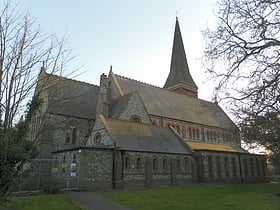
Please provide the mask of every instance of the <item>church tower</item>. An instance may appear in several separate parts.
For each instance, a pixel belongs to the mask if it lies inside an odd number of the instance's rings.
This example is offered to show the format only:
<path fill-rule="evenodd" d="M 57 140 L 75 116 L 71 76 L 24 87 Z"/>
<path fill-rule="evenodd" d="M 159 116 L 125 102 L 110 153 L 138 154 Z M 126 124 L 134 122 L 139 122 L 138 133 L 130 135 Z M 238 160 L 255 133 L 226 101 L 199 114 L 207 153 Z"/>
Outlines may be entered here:
<path fill-rule="evenodd" d="M 175 28 L 173 44 L 172 55 L 170 68 L 170 72 L 166 81 L 164 88 L 178 93 L 196 98 L 198 97 L 198 88 L 193 79 L 189 71 L 189 69 L 186 57 L 185 51 L 181 34 L 178 19 L 176 16 L 176 21 Z"/>

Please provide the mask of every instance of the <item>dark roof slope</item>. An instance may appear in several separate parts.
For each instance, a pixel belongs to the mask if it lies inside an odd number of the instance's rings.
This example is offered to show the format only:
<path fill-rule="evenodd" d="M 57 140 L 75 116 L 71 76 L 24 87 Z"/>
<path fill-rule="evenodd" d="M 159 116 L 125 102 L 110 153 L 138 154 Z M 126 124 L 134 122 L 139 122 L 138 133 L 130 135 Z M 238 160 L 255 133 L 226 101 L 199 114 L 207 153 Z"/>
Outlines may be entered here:
<path fill-rule="evenodd" d="M 182 83 L 188 85 L 197 89 L 197 86 L 194 81 L 190 74 L 186 56 L 183 42 L 180 30 L 178 19 L 176 19 L 175 29 L 174 36 L 172 54 L 170 70 L 168 77 L 164 86 L 164 88 L 166 88 Z"/>
<path fill-rule="evenodd" d="M 181 154 L 192 154 L 193 152 L 184 142 L 184 141 L 169 128 L 166 128 L 153 125 L 120 120 L 109 118 L 105 118 L 101 116 L 102 120 L 112 139 L 121 150 L 139 151 L 152 152 L 164 153 Z"/>
<path fill-rule="evenodd" d="M 123 94 L 127 94 L 133 91 L 138 91 L 139 94 L 149 114 L 175 119 L 201 124 L 218 127 L 230 129 L 235 129 L 236 127 L 229 117 L 224 113 L 217 103 L 214 103 L 179 94 L 171 91 L 153 86 L 133 80 L 114 74 L 115 81 L 118 83 L 118 86 Z"/>
<path fill-rule="evenodd" d="M 90 119 L 95 119 L 96 115 L 96 106 L 98 98 L 99 91 L 99 87 L 91 84 L 78 81 L 59 76 L 54 75 L 50 74 L 46 74 L 48 86 L 47 90 L 49 95 L 49 111 L 52 113 L 59 114 L 76 117 Z"/>

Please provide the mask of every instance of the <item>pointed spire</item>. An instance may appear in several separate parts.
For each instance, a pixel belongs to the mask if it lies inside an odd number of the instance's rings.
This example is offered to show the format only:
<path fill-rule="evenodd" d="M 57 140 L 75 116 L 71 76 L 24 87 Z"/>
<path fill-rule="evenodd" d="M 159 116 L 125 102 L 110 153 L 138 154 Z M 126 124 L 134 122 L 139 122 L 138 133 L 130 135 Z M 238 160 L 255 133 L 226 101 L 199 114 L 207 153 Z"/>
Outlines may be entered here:
<path fill-rule="evenodd" d="M 164 86 L 164 88 L 168 89 L 187 95 L 195 97 L 197 97 L 197 90 L 198 88 L 190 74 L 188 65 L 186 57 L 185 51 L 181 34 L 178 19 L 176 15 L 176 20 L 174 37 L 173 44 L 171 63 L 169 76 L 168 77 Z"/>

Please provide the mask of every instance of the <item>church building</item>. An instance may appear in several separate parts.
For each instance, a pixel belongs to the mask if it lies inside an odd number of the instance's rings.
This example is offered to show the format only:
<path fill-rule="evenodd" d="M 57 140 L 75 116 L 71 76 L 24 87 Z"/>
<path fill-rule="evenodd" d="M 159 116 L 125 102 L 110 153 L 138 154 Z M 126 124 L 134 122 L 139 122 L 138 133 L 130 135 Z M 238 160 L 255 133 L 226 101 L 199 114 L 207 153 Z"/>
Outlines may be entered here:
<path fill-rule="evenodd" d="M 104 72 L 100 77 L 100 82 L 98 86 L 50 74 L 42 67 L 39 77 L 37 87 L 43 100 L 42 105 L 31 125 L 31 136 L 36 134 L 40 125 L 43 129 L 40 135 L 40 153 L 39 158 L 54 160 L 47 170 L 50 175 L 62 183 L 66 180 L 68 184 L 76 185 L 81 189 L 120 189 L 154 187 L 159 186 L 182 185 L 192 183 L 208 183 L 212 182 L 237 183 L 266 182 L 266 157 L 262 155 L 250 154 L 241 147 L 239 129 L 216 102 L 210 102 L 198 98 L 198 88 L 190 73 L 179 25 L 178 19 L 176 17 L 170 72 L 163 87 L 157 87 L 116 74 L 111 68 L 107 76 Z"/>

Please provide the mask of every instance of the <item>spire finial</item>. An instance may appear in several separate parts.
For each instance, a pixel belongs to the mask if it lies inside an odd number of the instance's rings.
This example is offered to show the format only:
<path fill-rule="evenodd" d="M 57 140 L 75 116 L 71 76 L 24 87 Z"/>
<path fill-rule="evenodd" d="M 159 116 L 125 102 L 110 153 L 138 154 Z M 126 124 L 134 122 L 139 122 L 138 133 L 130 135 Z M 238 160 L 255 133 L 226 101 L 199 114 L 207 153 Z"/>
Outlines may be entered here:
<path fill-rule="evenodd" d="M 176 11 L 176 20 L 178 20 L 178 11 Z"/>
<path fill-rule="evenodd" d="M 112 71 L 112 65 L 110 65 L 110 71 Z"/>

